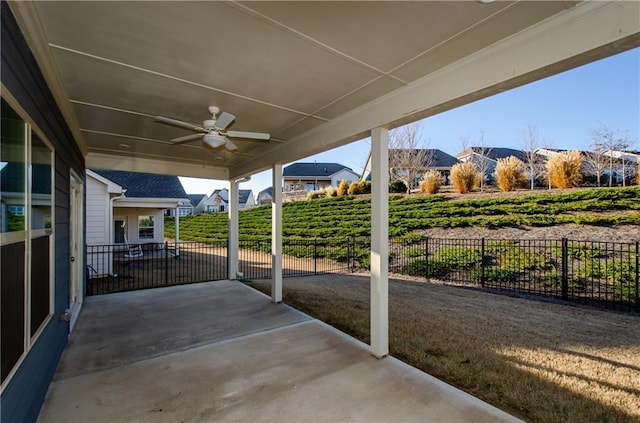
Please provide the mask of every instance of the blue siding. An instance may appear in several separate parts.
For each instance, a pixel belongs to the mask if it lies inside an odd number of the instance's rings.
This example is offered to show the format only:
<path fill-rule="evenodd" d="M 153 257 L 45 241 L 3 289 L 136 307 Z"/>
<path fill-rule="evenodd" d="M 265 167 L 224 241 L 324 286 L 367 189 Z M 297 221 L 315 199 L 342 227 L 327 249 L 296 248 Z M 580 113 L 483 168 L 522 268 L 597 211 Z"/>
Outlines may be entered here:
<path fill-rule="evenodd" d="M 58 317 L 69 305 L 69 199 L 70 169 L 74 169 L 78 175 L 85 175 L 84 159 L 55 102 L 7 3 L 1 2 L 1 24 L 2 83 L 53 145 L 55 152 L 55 230 L 54 285 L 53 290 L 55 301 L 54 314 L 20 366 L 3 391 L 0 400 L 0 422 L 35 422 L 68 338 L 69 323 L 59 321 Z"/>
<path fill-rule="evenodd" d="M 41 406 L 63 350 L 65 346 L 68 332 L 68 323 L 60 322 L 55 314 L 41 335 L 4 391 L 0 400 L 0 421 L 5 422 L 36 422 Z"/>

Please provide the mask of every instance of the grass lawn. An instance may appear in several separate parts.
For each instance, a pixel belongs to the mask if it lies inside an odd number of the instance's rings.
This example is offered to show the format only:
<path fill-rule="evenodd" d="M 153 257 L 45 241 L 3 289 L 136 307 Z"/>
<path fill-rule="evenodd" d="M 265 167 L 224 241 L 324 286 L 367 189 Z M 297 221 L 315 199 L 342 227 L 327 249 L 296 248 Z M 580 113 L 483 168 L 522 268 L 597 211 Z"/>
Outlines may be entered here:
<path fill-rule="evenodd" d="M 640 317 L 494 294 L 444 285 L 396 280 L 391 280 L 389 286 L 390 354 L 528 422 L 640 422 Z M 285 302 L 365 342 L 369 343 L 369 275 L 332 275 L 284 279 L 283 296 Z M 269 295 L 270 281 L 261 281 L 248 283 Z"/>

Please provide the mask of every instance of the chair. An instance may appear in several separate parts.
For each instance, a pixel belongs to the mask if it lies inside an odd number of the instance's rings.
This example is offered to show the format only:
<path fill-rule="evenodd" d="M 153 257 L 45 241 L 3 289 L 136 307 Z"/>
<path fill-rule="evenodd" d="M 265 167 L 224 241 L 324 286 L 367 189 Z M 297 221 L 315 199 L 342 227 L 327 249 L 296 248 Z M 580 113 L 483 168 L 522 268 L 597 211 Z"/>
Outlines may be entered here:
<path fill-rule="evenodd" d="M 138 258 L 143 257 L 144 254 L 142 248 L 140 244 L 132 245 L 129 244 L 126 235 L 124 237 L 125 244 L 127 248 L 127 253 L 123 254 L 125 258 Z"/>

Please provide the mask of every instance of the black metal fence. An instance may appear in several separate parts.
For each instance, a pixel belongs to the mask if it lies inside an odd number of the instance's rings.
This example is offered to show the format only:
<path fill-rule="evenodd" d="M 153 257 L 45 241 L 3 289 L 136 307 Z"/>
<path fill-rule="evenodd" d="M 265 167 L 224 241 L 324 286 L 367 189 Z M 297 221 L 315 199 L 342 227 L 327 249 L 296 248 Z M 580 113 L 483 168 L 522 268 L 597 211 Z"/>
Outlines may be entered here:
<path fill-rule="evenodd" d="M 499 240 L 477 239 L 444 239 L 425 238 L 406 242 L 395 240 L 390 243 L 389 272 L 427 279 L 435 279 L 448 283 L 462 284 L 498 290 L 560 298 L 568 301 L 624 311 L 640 311 L 639 266 L 639 243 L 576 241 L 566 239 L 556 240 Z"/>
<path fill-rule="evenodd" d="M 227 278 L 227 240 L 205 244 L 196 242 L 162 243 L 150 243 L 132 246 L 116 245 L 107 245 L 87 246 L 87 295 L 92 295 L 157 287 L 224 279 Z"/>
<path fill-rule="evenodd" d="M 407 240 L 391 240 L 389 246 L 389 271 L 396 274 L 407 275 L 425 280 L 436 279 L 449 284 L 459 284 L 497 290 L 559 298 L 568 301 L 624 311 L 640 311 L 639 260 L 639 243 L 575 241 L 566 239 L 556 240 L 514 240 L 418 238 Z M 138 248 L 119 245 L 87 246 L 87 295 L 223 279 L 227 279 L 227 240 L 215 240 L 208 243 L 185 242 L 142 245 Z M 283 239 L 283 277 L 303 276 L 326 273 L 347 273 L 359 270 L 369 270 L 370 242 L 368 238 L 345 237 L 326 239 Z M 239 240 L 239 270 L 244 280 L 271 279 L 271 243 L 269 239 Z"/>
<path fill-rule="evenodd" d="M 293 277 L 313 275 L 327 273 L 347 273 L 354 269 L 354 259 L 355 238 L 309 239 L 289 238 L 283 240 L 283 277 Z M 240 249 L 239 258 L 239 270 L 242 274 L 243 279 L 250 280 L 267 279 L 271 278 L 272 261 L 271 254 L 271 239 L 262 240 L 241 240 L 239 244 Z"/>

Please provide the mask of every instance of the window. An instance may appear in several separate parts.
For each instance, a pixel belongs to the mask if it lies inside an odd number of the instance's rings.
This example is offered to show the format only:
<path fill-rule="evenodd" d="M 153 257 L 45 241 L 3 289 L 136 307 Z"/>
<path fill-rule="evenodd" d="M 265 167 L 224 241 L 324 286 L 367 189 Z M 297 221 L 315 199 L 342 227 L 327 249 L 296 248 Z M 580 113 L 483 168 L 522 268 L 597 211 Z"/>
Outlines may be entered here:
<path fill-rule="evenodd" d="M 23 206 L 19 206 L 11 205 L 7 207 L 9 213 L 16 216 L 24 216 L 24 208 Z"/>
<path fill-rule="evenodd" d="M 139 240 L 146 239 L 154 239 L 154 216 L 150 215 L 145 216 L 139 216 L 138 219 Z"/>
<path fill-rule="evenodd" d="M 52 243 L 53 225 L 52 208 L 53 150 L 6 101 L 2 98 L 0 157 L 0 222 L 1 268 L 0 272 L 1 300 L 1 377 L 3 386 L 26 353 L 34 343 L 52 314 L 53 299 L 52 280 Z"/>

